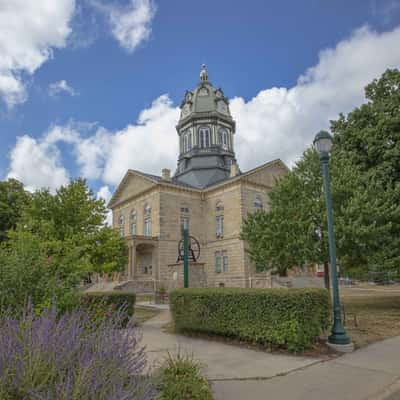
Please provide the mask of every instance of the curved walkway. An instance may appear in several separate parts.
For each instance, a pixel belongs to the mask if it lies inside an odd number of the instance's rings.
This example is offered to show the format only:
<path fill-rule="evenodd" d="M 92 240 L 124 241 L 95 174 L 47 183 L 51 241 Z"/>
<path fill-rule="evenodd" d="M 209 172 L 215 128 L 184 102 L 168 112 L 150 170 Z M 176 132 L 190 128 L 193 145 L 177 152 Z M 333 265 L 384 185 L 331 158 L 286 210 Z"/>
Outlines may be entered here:
<path fill-rule="evenodd" d="M 395 394 L 400 388 L 400 337 L 390 339 L 374 344 L 350 354 L 347 354 L 333 360 L 325 361 L 313 358 L 274 354 L 207 340 L 187 337 L 163 332 L 161 327 L 170 321 L 170 311 L 164 310 L 156 317 L 145 322 L 142 326 L 143 342 L 146 346 L 150 365 L 162 364 L 168 352 L 172 353 L 181 352 L 191 354 L 203 363 L 205 374 L 212 384 L 215 400 L 284 400 L 400 400 L 400 394 Z"/>

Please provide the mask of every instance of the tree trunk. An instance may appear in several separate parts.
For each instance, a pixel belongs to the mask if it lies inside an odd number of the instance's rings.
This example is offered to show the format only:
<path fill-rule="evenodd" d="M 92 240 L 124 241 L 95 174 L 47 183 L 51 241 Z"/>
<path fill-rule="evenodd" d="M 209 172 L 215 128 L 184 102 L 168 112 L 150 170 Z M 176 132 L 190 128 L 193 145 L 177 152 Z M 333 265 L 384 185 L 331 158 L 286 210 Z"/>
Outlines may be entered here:
<path fill-rule="evenodd" d="M 324 262 L 324 278 L 325 288 L 329 290 L 330 290 L 330 279 L 329 268 L 329 264 L 328 262 Z"/>
<path fill-rule="evenodd" d="M 282 277 L 287 277 L 288 275 L 287 269 L 283 269 L 281 270 L 280 268 L 279 272 L 279 276 Z"/>

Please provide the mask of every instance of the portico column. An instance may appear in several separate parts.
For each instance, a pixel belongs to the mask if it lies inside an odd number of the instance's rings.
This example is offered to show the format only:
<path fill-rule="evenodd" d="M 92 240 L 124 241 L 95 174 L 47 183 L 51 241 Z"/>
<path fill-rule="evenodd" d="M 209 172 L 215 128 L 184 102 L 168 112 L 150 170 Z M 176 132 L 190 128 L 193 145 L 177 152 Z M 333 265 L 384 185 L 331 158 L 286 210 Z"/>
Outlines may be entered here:
<path fill-rule="evenodd" d="M 126 270 L 127 278 L 130 279 L 131 279 L 131 275 L 132 275 L 131 271 L 132 259 L 132 246 L 130 245 L 128 245 L 128 261 Z"/>
<path fill-rule="evenodd" d="M 130 267 L 131 271 L 131 279 L 134 279 L 136 274 L 136 245 L 135 242 L 131 248 L 131 263 Z"/>

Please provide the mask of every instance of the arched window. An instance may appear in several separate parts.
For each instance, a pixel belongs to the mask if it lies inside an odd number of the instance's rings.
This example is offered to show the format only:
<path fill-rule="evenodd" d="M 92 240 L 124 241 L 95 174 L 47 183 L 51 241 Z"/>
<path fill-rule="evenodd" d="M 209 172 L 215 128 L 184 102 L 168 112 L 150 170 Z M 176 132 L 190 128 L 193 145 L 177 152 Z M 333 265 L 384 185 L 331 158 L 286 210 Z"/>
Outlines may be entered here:
<path fill-rule="evenodd" d="M 206 148 L 210 146 L 210 128 L 208 127 L 200 127 L 199 130 L 199 137 L 200 147 L 202 148 Z"/>
<path fill-rule="evenodd" d="M 183 152 L 187 152 L 187 142 L 188 138 L 186 132 L 183 136 Z"/>
<path fill-rule="evenodd" d="M 257 196 L 254 202 L 254 208 L 257 210 L 263 209 L 263 204 L 261 198 Z"/>
<path fill-rule="evenodd" d="M 151 205 L 147 203 L 146 202 L 144 209 L 144 235 L 147 236 L 151 236 Z"/>
<path fill-rule="evenodd" d="M 229 148 L 229 144 L 228 133 L 227 129 L 223 128 L 222 127 L 219 131 L 219 142 L 221 146 L 225 149 L 227 149 Z"/>
<path fill-rule="evenodd" d="M 119 229 L 119 233 L 122 238 L 124 235 L 125 226 L 124 219 L 123 215 L 120 215 L 118 219 Z"/>
<path fill-rule="evenodd" d="M 223 202 L 219 200 L 219 201 L 216 202 L 216 238 L 220 238 L 224 236 L 224 207 Z"/>
<path fill-rule="evenodd" d="M 134 208 L 131 212 L 131 235 L 136 235 L 136 230 L 137 224 L 136 226 L 137 220 L 137 214 L 135 209 Z"/>
<path fill-rule="evenodd" d="M 188 145 L 187 144 L 188 148 L 187 151 L 190 151 L 192 148 L 192 135 L 190 131 L 188 131 L 187 135 L 188 139 L 187 141 Z"/>
<path fill-rule="evenodd" d="M 192 148 L 192 135 L 190 131 L 186 131 L 183 135 L 183 152 L 187 152 L 191 150 Z"/>
<path fill-rule="evenodd" d="M 144 209 L 144 214 L 146 215 L 151 213 L 151 205 L 148 203 L 146 203 Z"/>

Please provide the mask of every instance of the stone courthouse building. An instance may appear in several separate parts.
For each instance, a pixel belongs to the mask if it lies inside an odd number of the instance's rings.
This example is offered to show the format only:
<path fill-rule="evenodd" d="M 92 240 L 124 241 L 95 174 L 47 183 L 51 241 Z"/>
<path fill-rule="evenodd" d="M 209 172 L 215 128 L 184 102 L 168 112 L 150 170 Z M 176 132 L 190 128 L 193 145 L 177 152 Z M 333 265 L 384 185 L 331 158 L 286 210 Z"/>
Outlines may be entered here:
<path fill-rule="evenodd" d="M 177 168 L 173 176 L 167 168 L 158 176 L 135 170 L 128 170 L 109 203 L 113 216 L 113 225 L 126 239 L 129 250 L 127 273 L 129 283 L 133 288 L 147 290 L 163 287 L 167 289 L 182 286 L 183 266 L 177 259 L 182 226 L 188 227 L 190 234 L 199 241 L 201 248 L 200 257 L 190 265 L 190 286 L 228 286 L 253 287 L 258 275 L 246 251 L 246 243 L 240 239 L 241 224 L 248 214 L 263 208 L 268 208 L 268 194 L 277 178 L 286 173 L 287 168 L 281 160 L 273 160 L 246 172 L 240 170 L 235 154 L 235 122 L 230 114 L 229 103 L 222 90 L 213 86 L 209 80 L 204 64 L 200 74 L 200 81 L 194 90 L 186 92 L 181 105 L 181 115 L 176 128 L 179 139 L 179 150 Z"/>

